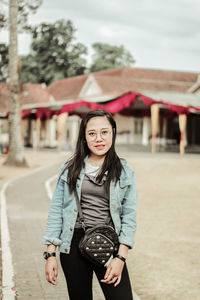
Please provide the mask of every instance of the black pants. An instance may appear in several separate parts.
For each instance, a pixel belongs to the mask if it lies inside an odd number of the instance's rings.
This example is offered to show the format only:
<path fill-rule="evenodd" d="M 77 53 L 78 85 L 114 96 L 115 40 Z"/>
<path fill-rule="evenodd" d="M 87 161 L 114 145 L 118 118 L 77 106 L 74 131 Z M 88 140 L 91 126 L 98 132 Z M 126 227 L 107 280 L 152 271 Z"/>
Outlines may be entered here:
<path fill-rule="evenodd" d="M 76 230 L 73 237 L 72 241 L 70 254 L 60 253 L 60 259 L 62 268 L 66 279 L 70 300 L 93 300 L 92 291 L 92 286 L 93 270 L 97 277 L 100 284 L 106 300 L 133 300 L 131 286 L 127 268 L 125 263 L 123 270 L 121 281 L 118 286 L 114 287 L 114 284 L 109 284 L 103 283 L 99 280 L 103 279 L 106 271 L 106 267 L 97 267 L 81 256 L 79 252 L 78 245 L 80 239 L 83 235 L 83 230 Z"/>

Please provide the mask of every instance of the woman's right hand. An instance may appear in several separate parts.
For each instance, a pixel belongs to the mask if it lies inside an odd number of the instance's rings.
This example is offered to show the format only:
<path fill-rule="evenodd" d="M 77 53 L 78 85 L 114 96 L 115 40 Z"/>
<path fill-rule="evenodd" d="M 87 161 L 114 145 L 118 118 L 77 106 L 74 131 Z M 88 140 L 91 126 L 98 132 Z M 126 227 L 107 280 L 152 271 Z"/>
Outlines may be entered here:
<path fill-rule="evenodd" d="M 50 283 L 54 285 L 57 285 L 57 281 L 58 269 L 57 259 L 54 257 L 49 257 L 46 261 L 45 271 L 46 275 L 46 280 Z"/>

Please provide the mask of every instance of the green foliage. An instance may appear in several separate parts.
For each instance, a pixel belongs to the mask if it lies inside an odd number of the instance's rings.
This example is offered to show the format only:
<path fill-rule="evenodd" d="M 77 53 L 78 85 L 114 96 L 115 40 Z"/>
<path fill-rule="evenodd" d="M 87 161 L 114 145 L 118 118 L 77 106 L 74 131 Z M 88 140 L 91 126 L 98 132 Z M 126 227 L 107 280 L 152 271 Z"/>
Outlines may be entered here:
<path fill-rule="evenodd" d="M 18 3 L 18 31 L 21 32 L 25 31 L 29 31 L 33 28 L 28 24 L 28 17 L 32 12 L 32 14 L 36 13 L 37 10 L 41 4 L 42 4 L 43 0 L 19 0 Z M 8 21 L 5 15 L 5 12 L 2 10 L 0 13 L 0 28 L 4 28 L 7 27 L 8 23 Z"/>
<path fill-rule="evenodd" d="M 93 61 L 91 66 L 90 69 L 91 72 L 96 72 L 101 70 L 112 69 L 122 67 L 131 67 L 134 63 L 135 62 L 130 52 L 123 47 L 125 46 L 116 46 L 103 43 L 94 43 L 92 46 L 95 52 L 93 56 Z"/>
<path fill-rule="evenodd" d="M 19 0 L 18 5 L 19 6 L 18 13 L 18 31 L 28 31 L 32 30 L 32 28 L 28 23 L 28 18 L 29 14 L 34 13 L 37 11 L 38 7 L 42 4 L 42 0 Z M 0 81 L 6 81 L 8 77 L 8 47 L 6 44 L 0 43 Z M 7 27 L 8 25 L 8 21 L 3 10 L 0 13 L 0 30 Z"/>
<path fill-rule="evenodd" d="M 6 20 L 5 16 L 3 12 L 4 11 L 0 12 L 0 29 L 4 27 L 5 27 L 6 21 Z"/>
<path fill-rule="evenodd" d="M 86 60 L 81 56 L 87 54 L 87 49 L 83 44 L 74 42 L 74 37 L 75 29 L 71 21 L 59 20 L 52 24 L 43 23 L 33 29 L 32 34 L 31 54 L 22 58 L 21 76 L 20 79 L 23 82 L 41 83 L 44 82 L 48 85 L 54 81 L 68 77 L 83 74 L 86 67 Z"/>
<path fill-rule="evenodd" d="M 33 14 L 37 12 L 37 10 L 41 5 L 43 1 L 44 0 L 19 0 L 18 21 L 19 26 L 18 27 L 19 31 L 31 31 L 32 27 L 28 24 L 28 17 L 31 13 Z"/>
<path fill-rule="evenodd" d="M 0 81 L 6 81 L 6 80 L 8 76 L 8 46 L 6 44 L 0 43 Z"/>

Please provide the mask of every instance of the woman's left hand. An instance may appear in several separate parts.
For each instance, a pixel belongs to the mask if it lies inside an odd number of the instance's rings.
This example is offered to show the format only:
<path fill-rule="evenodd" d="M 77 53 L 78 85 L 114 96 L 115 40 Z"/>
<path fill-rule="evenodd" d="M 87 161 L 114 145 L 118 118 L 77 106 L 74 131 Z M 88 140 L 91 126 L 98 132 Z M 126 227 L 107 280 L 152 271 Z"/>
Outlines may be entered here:
<path fill-rule="evenodd" d="M 121 280 L 121 276 L 124 265 L 124 262 L 117 258 L 113 258 L 109 264 L 107 268 L 107 270 L 105 274 L 104 279 L 101 280 L 101 282 L 109 284 L 111 284 L 115 283 L 114 285 L 115 287 L 119 284 Z"/>

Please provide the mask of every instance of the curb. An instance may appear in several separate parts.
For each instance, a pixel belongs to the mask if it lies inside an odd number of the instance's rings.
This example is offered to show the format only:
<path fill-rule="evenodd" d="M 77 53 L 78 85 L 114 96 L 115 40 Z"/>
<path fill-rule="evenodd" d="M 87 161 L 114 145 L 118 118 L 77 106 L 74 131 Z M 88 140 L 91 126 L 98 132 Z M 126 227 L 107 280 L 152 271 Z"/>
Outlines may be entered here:
<path fill-rule="evenodd" d="M 51 166 L 55 165 L 59 163 L 59 162 L 60 161 L 48 164 L 49 165 L 42 166 L 31 171 L 9 180 L 5 183 L 0 191 L 0 195 L 1 217 L 1 237 L 2 259 L 2 300 L 15 300 L 16 298 L 16 294 L 14 280 L 13 281 L 14 276 L 14 272 L 12 255 L 10 245 L 10 236 L 8 223 L 7 210 L 6 195 L 6 190 L 10 184 L 11 184 L 17 180 L 41 171 Z M 65 157 L 66 155 L 68 153 L 65 153 Z"/>

